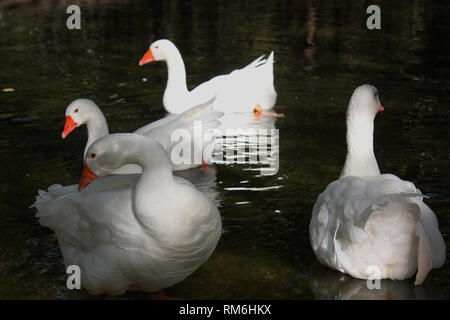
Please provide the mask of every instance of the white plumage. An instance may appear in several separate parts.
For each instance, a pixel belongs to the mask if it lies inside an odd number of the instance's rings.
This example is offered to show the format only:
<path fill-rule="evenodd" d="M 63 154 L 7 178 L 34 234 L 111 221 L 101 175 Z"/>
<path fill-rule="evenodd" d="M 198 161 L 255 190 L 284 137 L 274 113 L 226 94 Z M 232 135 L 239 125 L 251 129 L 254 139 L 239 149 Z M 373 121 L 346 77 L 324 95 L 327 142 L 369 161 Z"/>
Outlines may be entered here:
<path fill-rule="evenodd" d="M 195 151 L 202 153 L 204 148 L 213 142 L 213 134 L 209 139 L 206 134 L 221 125 L 217 119 L 221 117 L 223 113 L 211 110 L 211 100 L 206 103 L 192 108 L 179 115 L 171 115 L 153 122 L 135 131 L 135 133 L 152 138 L 159 142 L 170 155 L 172 149 L 180 142 L 176 141 L 172 141 L 171 136 L 174 131 L 178 129 L 186 130 L 192 138 L 191 149 L 191 161 L 188 163 L 172 164 L 173 171 L 179 171 L 201 166 L 201 161 L 196 162 L 194 156 Z M 84 154 L 93 143 L 99 139 L 109 134 L 108 126 L 105 118 L 101 110 L 92 100 L 86 99 L 76 99 L 66 108 L 66 117 L 70 117 L 77 127 L 86 124 L 88 133 L 88 139 L 85 147 Z M 43 204 L 49 200 L 56 199 L 64 195 L 77 191 L 78 185 L 63 186 L 59 184 L 55 184 L 49 187 L 47 191 L 43 190 L 39 190 L 34 204 L 30 206 L 40 209 Z M 135 164 L 128 164 L 114 170 L 113 174 L 126 174 L 141 173 L 141 167 Z M 195 126 L 201 121 L 203 133 L 199 136 L 194 135 Z M 70 133 L 68 130 L 63 137 Z M 194 148 L 200 148 L 203 150 L 198 150 Z M 209 158 L 203 160 L 208 162 Z"/>
<path fill-rule="evenodd" d="M 357 278 L 364 279 L 375 276 L 384 279 L 403 280 L 416 274 L 416 285 L 421 285 L 431 268 L 440 268 L 445 263 L 445 244 L 438 227 L 437 218 L 429 207 L 424 203 L 422 193 L 410 182 L 404 181 L 391 174 L 380 174 L 373 150 L 373 120 L 377 112 L 384 109 L 379 102 L 377 90 L 373 86 L 365 85 L 356 89 L 350 102 L 347 115 L 347 136 L 348 150 L 346 162 L 340 179 L 333 182 L 320 194 L 314 206 L 309 230 L 312 247 L 319 261 L 323 264 Z"/>
<path fill-rule="evenodd" d="M 179 115 L 170 115 L 137 129 L 134 133 L 149 137 L 159 142 L 170 155 L 173 147 L 180 142 L 172 140 L 172 134 L 177 130 L 185 130 L 191 138 L 192 143 L 191 148 L 192 158 L 189 163 L 173 164 L 173 170 L 175 171 L 188 169 L 202 165 L 202 161 L 194 161 L 194 147 L 201 148 L 200 153 L 213 139 L 208 137 L 208 133 L 220 125 L 219 119 L 224 113 L 212 110 L 211 104 L 213 100 L 209 100 L 202 104 L 199 104 L 185 111 Z M 86 124 L 88 132 L 88 139 L 84 153 L 85 154 L 90 145 L 99 139 L 109 134 L 108 126 L 105 118 L 101 110 L 92 100 L 86 99 L 76 99 L 66 108 L 66 118 L 70 117 L 75 124 L 79 126 Z M 123 173 L 141 173 L 140 167 L 135 165 L 128 165 L 118 169 L 114 173 L 118 174 Z M 201 124 L 202 131 L 200 135 L 195 135 L 195 126 Z"/>
<path fill-rule="evenodd" d="M 166 151 L 154 140 L 135 134 L 113 134 L 100 139 L 89 148 L 86 158 L 86 165 L 100 177 L 80 192 L 72 192 L 53 200 L 41 204 L 37 214 L 40 224 L 48 227 L 55 231 L 64 260 L 65 265 L 78 265 L 81 270 L 81 285 L 92 294 L 120 294 L 128 290 L 139 290 L 153 292 L 173 285 L 183 280 L 207 260 L 214 250 L 221 235 L 221 221 L 219 212 L 213 203 L 190 183 L 182 178 L 173 177 Z M 142 174 L 106 175 L 114 168 L 127 163 L 135 163 L 143 168 Z M 89 156 L 95 152 L 95 159 Z"/>
<path fill-rule="evenodd" d="M 226 113 L 243 112 L 252 112 L 257 104 L 264 110 L 270 109 L 275 105 L 277 94 L 274 87 L 273 67 L 274 55 L 272 51 L 267 59 L 262 56 L 255 60 L 244 68 L 236 70 L 226 75 L 219 75 L 201 84 L 191 91 L 187 90 L 185 66 L 179 51 L 171 41 L 165 39 L 161 39 L 152 43 L 147 53 L 140 62 L 140 65 L 153 61 L 166 61 L 168 69 L 168 80 L 163 99 L 163 103 L 166 110 L 171 113 L 180 113 L 191 107 L 205 102 L 215 97 L 212 109 Z"/>

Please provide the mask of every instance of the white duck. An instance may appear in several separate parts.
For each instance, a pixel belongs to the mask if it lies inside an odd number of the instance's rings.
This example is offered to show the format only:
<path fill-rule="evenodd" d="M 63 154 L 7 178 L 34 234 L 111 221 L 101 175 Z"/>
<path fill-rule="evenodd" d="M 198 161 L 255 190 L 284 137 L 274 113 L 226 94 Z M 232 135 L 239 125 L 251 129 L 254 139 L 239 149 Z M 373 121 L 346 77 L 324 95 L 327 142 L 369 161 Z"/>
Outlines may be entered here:
<path fill-rule="evenodd" d="M 272 108 L 276 102 L 277 94 L 274 87 L 273 66 L 274 53 L 272 51 L 267 60 L 262 56 L 243 68 L 232 72 L 230 74 L 217 76 L 208 81 L 203 83 L 191 91 L 187 90 L 185 65 L 178 49 L 170 40 L 162 39 L 152 43 L 147 52 L 139 62 L 140 66 L 153 61 L 166 61 L 168 70 L 168 78 L 163 100 L 164 108 L 171 113 L 180 113 L 193 106 L 204 103 L 214 97 L 213 109 L 226 113 L 241 112 L 261 112 Z M 267 113 L 273 115 L 277 114 Z"/>
<path fill-rule="evenodd" d="M 380 174 L 373 150 L 373 122 L 378 111 L 384 110 L 379 101 L 377 89 L 370 85 L 362 85 L 355 90 L 349 104 L 347 114 L 347 156 L 341 177 L 327 186 L 324 192 L 320 194 L 314 207 L 309 229 L 312 247 L 319 261 L 323 264 L 356 278 L 365 279 L 372 277 L 383 279 L 401 280 L 411 277 L 417 272 L 415 284 L 420 286 L 431 269 L 441 267 L 445 261 L 445 243 L 439 230 L 437 218 L 429 207 L 424 203 L 422 193 L 410 182 L 404 181 L 391 174 Z"/>
<path fill-rule="evenodd" d="M 64 259 L 65 266 L 76 265 L 81 268 L 81 286 L 93 294 L 107 293 L 117 295 L 129 290 L 137 290 L 153 292 L 172 286 L 186 278 L 208 259 L 214 250 L 221 235 L 221 220 L 219 212 L 215 205 L 189 182 L 181 178 L 173 176 L 170 162 L 166 151 L 156 140 L 135 134 L 111 134 L 97 141 L 88 148 L 85 158 L 85 167 L 80 184 L 81 192 L 72 193 L 39 205 L 37 214 L 40 224 L 54 230 Z M 138 164 L 142 169 L 142 175 L 108 175 L 114 170 L 128 164 Z"/>

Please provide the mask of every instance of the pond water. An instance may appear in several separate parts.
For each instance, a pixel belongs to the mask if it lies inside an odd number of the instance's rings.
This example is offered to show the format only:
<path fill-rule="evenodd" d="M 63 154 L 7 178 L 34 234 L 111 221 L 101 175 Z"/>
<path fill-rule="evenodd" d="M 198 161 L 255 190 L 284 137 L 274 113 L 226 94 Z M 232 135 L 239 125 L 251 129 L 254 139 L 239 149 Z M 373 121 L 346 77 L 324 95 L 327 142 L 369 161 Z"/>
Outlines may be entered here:
<path fill-rule="evenodd" d="M 370 83 L 377 86 L 385 111 L 377 116 L 375 124 L 375 150 L 380 169 L 412 182 L 431 198 L 426 200 L 436 213 L 448 248 L 450 227 L 449 148 L 449 61 L 450 43 L 448 36 L 450 5 L 429 1 L 382 3 L 382 29 L 370 31 L 365 26 L 367 3 L 359 1 L 219 1 L 166 1 L 162 4 L 124 0 L 120 1 L 81 1 L 82 30 L 70 31 L 65 26 L 69 1 L 8 1 L 0 2 L 0 89 L 13 88 L 13 92 L 0 92 L 0 191 L 0 298 L 51 299 L 92 299 L 85 290 L 69 291 L 65 285 L 66 275 L 56 239 L 50 230 L 40 226 L 31 208 L 37 190 L 55 183 L 72 184 L 79 181 L 86 134 L 85 129 L 78 129 L 65 140 L 61 140 L 65 108 L 73 100 L 81 97 L 93 99 L 104 111 L 112 132 L 129 132 L 166 115 L 161 103 L 166 79 L 166 65 L 158 62 L 138 68 L 138 62 L 153 39 L 169 38 L 178 46 L 186 63 L 188 87 L 192 88 L 214 76 L 245 66 L 260 55 L 275 51 L 275 85 L 278 92 L 277 110 L 287 116 L 274 122 L 280 134 L 279 170 L 276 175 L 264 176 L 239 165 L 215 165 L 215 174 L 197 179 L 196 184 L 209 190 L 219 206 L 223 219 L 224 232 L 216 250 L 208 261 L 184 282 L 166 290 L 167 295 L 182 298 L 206 298 L 339 299 L 358 298 L 403 299 L 450 298 L 450 269 L 448 261 L 443 268 L 431 271 L 423 287 L 415 288 L 412 280 L 398 282 L 382 281 L 382 290 L 368 290 L 363 282 L 319 266 L 309 244 L 308 227 L 313 205 L 319 193 L 339 175 L 345 159 L 345 111 L 352 92 L 359 84 Z M 128 298 L 149 298 L 145 293 L 127 293 Z"/>

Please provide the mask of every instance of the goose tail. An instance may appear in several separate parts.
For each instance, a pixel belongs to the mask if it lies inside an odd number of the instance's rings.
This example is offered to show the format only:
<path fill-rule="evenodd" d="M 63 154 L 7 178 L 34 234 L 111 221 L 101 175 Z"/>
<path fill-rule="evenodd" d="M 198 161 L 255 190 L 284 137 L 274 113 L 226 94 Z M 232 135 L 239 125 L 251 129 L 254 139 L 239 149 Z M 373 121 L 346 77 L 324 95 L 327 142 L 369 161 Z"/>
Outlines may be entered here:
<path fill-rule="evenodd" d="M 49 187 L 47 191 L 39 189 L 38 193 L 35 198 L 35 202 L 28 208 L 35 208 L 39 211 L 48 202 L 70 193 L 77 192 L 77 185 L 63 186 L 59 184 L 54 184 Z"/>
<path fill-rule="evenodd" d="M 350 220 L 344 220 L 338 226 L 334 237 L 335 257 L 339 268 L 357 278 L 366 279 L 367 275 L 366 264 L 354 265 L 355 256 L 366 261 L 379 261 L 382 272 L 382 278 L 389 278 L 395 280 L 402 280 L 414 275 L 413 265 L 417 267 L 415 285 L 421 285 L 432 268 L 440 268 L 445 263 L 445 242 L 439 230 L 436 216 L 423 201 L 423 195 L 419 193 L 399 193 L 384 195 L 375 201 L 356 217 Z"/>
<path fill-rule="evenodd" d="M 402 208 L 400 212 L 408 213 L 413 218 L 415 225 L 415 234 L 418 238 L 417 253 L 417 264 L 418 270 L 416 274 L 415 285 L 421 285 L 431 269 L 442 267 L 445 262 L 445 254 L 446 250 L 444 240 L 439 230 L 438 221 L 436 216 L 433 212 L 423 201 L 424 196 L 418 190 L 418 193 L 403 193 L 390 195 L 388 207 L 392 205 L 398 205 Z"/>
<path fill-rule="evenodd" d="M 420 212 L 420 220 L 416 226 L 416 234 L 419 238 L 418 251 L 418 270 L 415 281 L 415 285 L 421 285 L 426 277 L 429 271 L 434 268 L 439 268 L 443 266 L 445 262 L 445 256 L 446 248 L 444 240 L 441 233 L 439 231 L 438 222 L 436 217 L 432 210 L 424 203 L 422 202 L 416 204 L 417 208 Z"/>

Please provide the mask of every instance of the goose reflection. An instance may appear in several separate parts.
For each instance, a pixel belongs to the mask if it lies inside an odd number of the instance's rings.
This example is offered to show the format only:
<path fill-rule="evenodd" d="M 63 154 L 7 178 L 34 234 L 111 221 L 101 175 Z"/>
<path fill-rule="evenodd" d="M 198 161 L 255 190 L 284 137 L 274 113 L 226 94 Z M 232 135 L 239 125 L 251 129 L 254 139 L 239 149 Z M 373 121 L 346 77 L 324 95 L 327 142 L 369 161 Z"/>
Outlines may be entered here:
<path fill-rule="evenodd" d="M 213 162 L 217 164 L 232 165 L 230 164 L 247 165 L 241 170 L 248 171 L 254 171 L 258 174 L 263 175 L 273 175 L 278 172 L 279 162 L 279 135 L 275 125 L 277 118 L 266 114 L 260 114 L 257 116 L 252 112 L 246 113 L 235 113 L 223 115 L 220 119 L 221 125 L 214 130 L 216 138 Z"/>
<path fill-rule="evenodd" d="M 309 281 L 310 287 L 316 299 L 337 300 L 417 300 L 440 299 L 444 299 L 443 293 L 436 287 L 428 281 L 424 282 L 423 286 L 415 286 L 413 280 L 396 281 L 388 280 L 381 280 L 380 289 L 369 289 L 366 280 L 356 279 L 348 275 L 332 270 L 326 268 L 315 262 L 311 268 Z"/>

